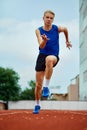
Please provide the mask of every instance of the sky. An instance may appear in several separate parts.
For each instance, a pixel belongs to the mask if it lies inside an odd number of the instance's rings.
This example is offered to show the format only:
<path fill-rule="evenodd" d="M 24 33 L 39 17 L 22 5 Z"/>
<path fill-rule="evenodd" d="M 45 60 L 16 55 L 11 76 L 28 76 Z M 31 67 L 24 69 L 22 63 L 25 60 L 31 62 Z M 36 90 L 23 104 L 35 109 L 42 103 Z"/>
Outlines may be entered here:
<path fill-rule="evenodd" d="M 35 66 L 36 60 L 38 53 L 38 44 L 37 39 L 35 33 L 35 31 L 38 27 L 43 25 L 43 14 L 45 10 L 52 10 L 55 14 L 55 18 L 53 24 L 64 26 L 68 28 L 69 34 L 69 38 L 73 46 L 71 50 L 67 50 L 65 43 L 65 38 L 63 33 L 60 34 L 60 55 L 59 53 L 60 60 L 58 64 L 54 69 L 52 77 L 50 83 L 50 87 L 54 87 L 61 86 L 61 90 L 59 91 L 64 92 L 63 93 L 67 91 L 67 88 L 71 82 L 72 79 L 76 77 L 79 73 L 79 0 L 54 0 L 56 1 L 50 0 L 0 0 L 0 66 L 2 67 L 15 69 L 14 70 L 19 74 L 20 78 L 19 84 L 21 85 L 22 89 L 24 89 L 29 86 L 27 82 L 31 80 L 35 80 Z"/>

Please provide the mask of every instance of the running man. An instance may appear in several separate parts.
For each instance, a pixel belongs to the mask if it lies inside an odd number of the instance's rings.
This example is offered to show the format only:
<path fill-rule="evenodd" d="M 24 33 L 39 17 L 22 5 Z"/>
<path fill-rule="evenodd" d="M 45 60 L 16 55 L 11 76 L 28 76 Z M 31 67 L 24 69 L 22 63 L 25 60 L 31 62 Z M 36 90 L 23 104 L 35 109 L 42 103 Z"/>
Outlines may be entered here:
<path fill-rule="evenodd" d="M 37 58 L 35 70 L 36 70 L 36 79 L 35 96 L 36 104 L 33 112 L 34 114 L 38 114 L 40 110 L 40 104 L 41 94 L 42 96 L 47 98 L 49 95 L 49 85 L 50 81 L 53 71 L 53 67 L 55 67 L 59 61 L 59 35 L 60 33 L 64 33 L 65 37 L 66 48 L 67 46 L 70 49 L 72 46 L 69 40 L 68 31 L 66 27 L 63 27 L 52 24 L 54 20 L 55 14 L 55 13 L 50 10 L 48 10 L 44 12 L 43 21 L 44 21 L 44 25 L 35 30 L 37 38 L 39 45 L 39 54 Z M 44 87 L 43 84 L 43 80 L 44 82 Z"/>

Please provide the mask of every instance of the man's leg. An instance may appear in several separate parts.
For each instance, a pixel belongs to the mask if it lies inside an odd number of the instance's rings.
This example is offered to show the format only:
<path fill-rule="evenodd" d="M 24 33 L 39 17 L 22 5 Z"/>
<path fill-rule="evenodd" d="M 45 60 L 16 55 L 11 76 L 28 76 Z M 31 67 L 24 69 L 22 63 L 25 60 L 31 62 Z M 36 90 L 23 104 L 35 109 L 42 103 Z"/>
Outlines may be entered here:
<path fill-rule="evenodd" d="M 55 56 L 50 56 L 52 55 L 46 57 L 46 64 L 45 77 L 46 79 L 50 80 L 53 72 L 53 67 L 56 63 L 57 61 L 57 57 Z"/>
<path fill-rule="evenodd" d="M 35 93 L 35 97 L 36 103 L 35 108 L 33 112 L 34 114 L 38 114 L 40 109 L 40 101 L 42 92 L 42 88 L 44 76 L 45 72 L 43 71 L 39 71 L 41 72 L 36 72 L 36 82 Z"/>
<path fill-rule="evenodd" d="M 45 81 L 42 95 L 44 97 L 48 97 L 49 95 L 49 89 L 48 89 L 50 81 L 53 71 L 53 67 L 57 62 L 57 57 L 50 55 L 51 56 L 47 56 L 46 59 L 46 63 L 45 76 Z"/>

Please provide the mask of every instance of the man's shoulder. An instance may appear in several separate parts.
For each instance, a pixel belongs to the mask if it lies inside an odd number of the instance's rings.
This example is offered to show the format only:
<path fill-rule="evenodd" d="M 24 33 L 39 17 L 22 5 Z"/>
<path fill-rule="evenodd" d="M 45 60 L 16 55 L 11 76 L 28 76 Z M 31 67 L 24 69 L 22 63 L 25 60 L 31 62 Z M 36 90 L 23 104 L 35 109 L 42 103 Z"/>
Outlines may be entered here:
<path fill-rule="evenodd" d="M 42 26 L 41 26 L 37 28 L 39 29 L 38 30 L 42 29 Z"/>
<path fill-rule="evenodd" d="M 52 26 L 58 26 L 56 24 L 52 24 Z"/>
<path fill-rule="evenodd" d="M 41 27 L 36 28 L 35 32 L 40 31 L 42 29 L 42 25 Z"/>
<path fill-rule="evenodd" d="M 58 26 L 54 24 L 53 23 L 52 28 L 53 28 L 57 30 L 58 30 Z"/>

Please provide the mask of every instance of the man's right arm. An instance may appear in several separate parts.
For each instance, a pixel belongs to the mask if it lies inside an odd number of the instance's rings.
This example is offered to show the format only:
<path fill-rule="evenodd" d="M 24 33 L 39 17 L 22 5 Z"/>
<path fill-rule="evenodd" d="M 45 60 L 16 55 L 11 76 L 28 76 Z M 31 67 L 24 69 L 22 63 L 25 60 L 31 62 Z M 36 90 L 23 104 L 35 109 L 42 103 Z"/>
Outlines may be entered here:
<path fill-rule="evenodd" d="M 38 29 L 35 31 L 39 45 L 40 48 L 44 48 L 46 44 L 48 39 L 46 35 L 44 34 L 45 35 L 41 35 L 39 30 Z"/>

